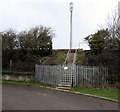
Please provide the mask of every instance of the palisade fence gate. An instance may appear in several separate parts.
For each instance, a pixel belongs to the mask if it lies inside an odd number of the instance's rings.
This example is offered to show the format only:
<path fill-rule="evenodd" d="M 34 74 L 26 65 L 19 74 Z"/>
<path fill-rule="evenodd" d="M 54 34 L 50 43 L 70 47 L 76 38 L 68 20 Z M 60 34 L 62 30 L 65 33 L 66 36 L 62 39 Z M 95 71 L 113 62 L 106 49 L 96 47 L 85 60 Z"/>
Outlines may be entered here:
<path fill-rule="evenodd" d="M 78 86 L 95 87 L 107 87 L 108 85 L 108 79 L 107 81 L 108 74 L 108 70 L 107 68 L 91 66 L 76 66 L 78 65 L 70 66 L 55 65 L 51 66 L 53 65 L 36 65 L 35 68 L 35 77 L 37 82 L 43 83 L 56 85 L 61 84 L 71 85 L 75 86 L 80 85 Z"/>

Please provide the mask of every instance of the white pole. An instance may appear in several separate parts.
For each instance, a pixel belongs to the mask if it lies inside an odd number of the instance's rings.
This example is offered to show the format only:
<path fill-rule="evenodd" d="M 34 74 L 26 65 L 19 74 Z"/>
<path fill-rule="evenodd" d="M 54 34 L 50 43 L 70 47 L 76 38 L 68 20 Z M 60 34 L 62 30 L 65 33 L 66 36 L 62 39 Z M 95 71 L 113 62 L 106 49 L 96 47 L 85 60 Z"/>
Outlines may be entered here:
<path fill-rule="evenodd" d="M 72 17 L 73 7 L 73 3 L 71 1 L 70 6 L 70 51 L 72 48 Z"/>
<path fill-rule="evenodd" d="M 120 28 L 120 0 L 118 3 L 118 27 Z M 120 29 L 119 30 L 119 35 L 120 33 Z"/>

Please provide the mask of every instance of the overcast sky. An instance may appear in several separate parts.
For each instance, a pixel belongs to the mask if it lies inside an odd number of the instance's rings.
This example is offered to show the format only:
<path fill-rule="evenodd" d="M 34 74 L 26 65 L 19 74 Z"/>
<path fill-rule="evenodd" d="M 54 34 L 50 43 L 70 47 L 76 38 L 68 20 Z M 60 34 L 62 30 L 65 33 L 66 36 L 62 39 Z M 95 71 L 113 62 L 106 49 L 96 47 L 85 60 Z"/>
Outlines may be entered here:
<path fill-rule="evenodd" d="M 34 27 L 40 25 L 51 27 L 56 35 L 54 39 L 53 40 L 53 48 L 56 49 L 60 49 L 69 48 L 70 28 L 70 17 L 69 2 L 73 2 L 74 5 L 73 10 L 73 48 L 79 47 L 77 43 L 81 43 L 80 47 L 84 49 L 89 49 L 89 48 L 86 43 L 82 43 L 80 42 L 84 42 L 84 38 L 89 35 L 94 33 L 100 28 L 99 26 L 105 27 L 106 25 L 106 20 L 109 12 L 110 14 L 116 9 L 119 0 L 0 0 L 0 31 L 7 30 L 8 28 L 12 28 L 18 31 L 19 32 L 23 30 L 26 30 L 32 27 Z"/>

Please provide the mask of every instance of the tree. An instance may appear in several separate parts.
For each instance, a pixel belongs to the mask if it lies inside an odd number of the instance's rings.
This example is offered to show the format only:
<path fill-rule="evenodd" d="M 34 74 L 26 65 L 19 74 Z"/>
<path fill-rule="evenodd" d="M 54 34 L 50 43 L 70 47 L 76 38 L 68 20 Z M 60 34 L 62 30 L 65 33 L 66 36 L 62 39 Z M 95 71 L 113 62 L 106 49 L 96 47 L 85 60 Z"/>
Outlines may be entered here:
<path fill-rule="evenodd" d="M 15 56 L 14 51 L 15 47 L 16 48 L 17 43 L 16 38 L 17 40 L 17 35 L 15 30 L 11 29 L 8 30 L 3 32 L 2 33 L 2 58 L 3 64 L 2 62 L 3 66 L 4 67 L 9 66 L 9 64 L 10 60 L 14 60 L 15 59 L 14 54 Z"/>
<path fill-rule="evenodd" d="M 112 14 L 108 14 L 107 22 L 107 26 L 109 30 L 109 33 L 112 35 L 108 38 L 116 38 L 120 39 L 120 13 L 119 15 L 117 10 L 115 10 Z"/>
<path fill-rule="evenodd" d="M 90 35 L 85 38 L 85 39 L 88 43 L 90 47 L 91 51 L 92 54 L 97 55 L 101 53 L 102 53 L 103 49 L 105 49 L 105 44 L 107 37 L 108 39 L 109 34 L 108 29 L 105 30 L 103 29 L 100 30 L 96 32 L 98 33 L 92 34 Z"/>
<path fill-rule="evenodd" d="M 37 27 L 29 29 L 31 30 L 26 31 L 22 31 L 19 35 L 18 38 L 19 36 L 19 41 L 20 49 L 24 50 L 28 50 L 41 51 L 43 53 L 47 52 L 50 53 L 52 52 L 52 39 L 54 36 L 54 34 L 51 28 L 43 27 L 44 26 L 39 26 Z"/>
<path fill-rule="evenodd" d="M 111 14 L 109 15 L 107 21 L 108 19 L 107 24 L 110 34 L 111 35 L 109 40 L 112 47 L 113 48 L 109 47 L 108 46 L 109 51 L 110 51 L 112 52 L 108 54 L 110 54 L 109 57 L 112 56 L 112 59 L 114 59 L 114 62 L 111 66 L 112 69 L 114 68 L 114 72 L 113 70 L 111 72 L 116 75 L 116 80 L 120 81 L 118 80 L 120 80 L 120 76 L 119 71 L 120 73 L 120 66 L 119 68 L 120 62 L 120 57 L 119 59 L 120 55 L 120 10 L 118 6 L 118 10 L 116 10 Z M 118 13 L 119 11 L 119 15 Z"/>
<path fill-rule="evenodd" d="M 16 34 L 17 36 L 16 31 L 12 30 L 14 29 L 10 29 L 8 30 L 3 32 L 2 35 L 2 49 L 5 50 L 11 50 L 15 49 L 17 41 L 16 40 L 17 37 Z"/>
<path fill-rule="evenodd" d="M 90 53 L 86 53 L 88 54 L 86 56 L 88 60 L 88 64 L 96 65 L 107 66 L 108 68 L 109 73 L 109 77 L 108 78 L 110 83 L 112 84 L 118 82 L 119 82 L 120 78 L 120 73 L 119 75 L 120 69 L 119 65 L 120 63 L 120 58 L 119 60 L 120 54 L 120 24 L 118 24 L 120 19 L 120 16 L 119 18 L 118 13 L 116 13 L 112 14 L 112 15 L 108 17 L 107 28 L 106 30 L 102 29 L 104 30 L 99 30 L 97 33 L 90 35 L 84 39 L 88 42 L 88 43 L 90 47 Z"/>

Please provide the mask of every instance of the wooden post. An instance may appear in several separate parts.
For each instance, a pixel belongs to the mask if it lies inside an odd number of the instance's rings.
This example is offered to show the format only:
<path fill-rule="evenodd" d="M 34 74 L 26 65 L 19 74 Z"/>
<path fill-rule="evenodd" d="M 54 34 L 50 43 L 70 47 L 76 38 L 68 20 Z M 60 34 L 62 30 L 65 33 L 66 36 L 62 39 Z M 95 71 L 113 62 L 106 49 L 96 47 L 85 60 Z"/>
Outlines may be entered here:
<path fill-rule="evenodd" d="M 12 60 L 10 60 L 10 71 L 12 67 Z"/>

